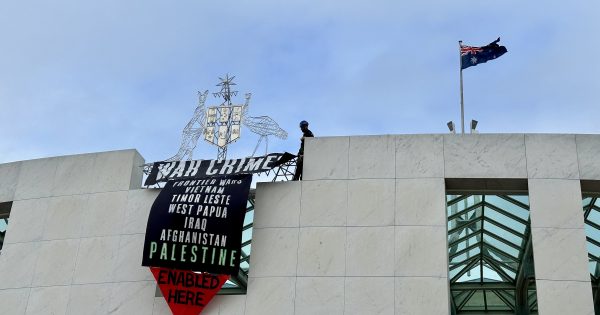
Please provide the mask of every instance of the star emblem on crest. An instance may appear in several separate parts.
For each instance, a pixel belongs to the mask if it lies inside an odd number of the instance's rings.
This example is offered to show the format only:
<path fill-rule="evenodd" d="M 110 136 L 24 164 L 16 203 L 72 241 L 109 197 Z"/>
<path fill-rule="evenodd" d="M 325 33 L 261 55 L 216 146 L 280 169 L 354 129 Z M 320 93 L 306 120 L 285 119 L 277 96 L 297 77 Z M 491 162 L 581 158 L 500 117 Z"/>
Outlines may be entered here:
<path fill-rule="evenodd" d="M 473 56 L 470 60 L 472 63 L 473 64 L 477 63 L 477 58 Z"/>

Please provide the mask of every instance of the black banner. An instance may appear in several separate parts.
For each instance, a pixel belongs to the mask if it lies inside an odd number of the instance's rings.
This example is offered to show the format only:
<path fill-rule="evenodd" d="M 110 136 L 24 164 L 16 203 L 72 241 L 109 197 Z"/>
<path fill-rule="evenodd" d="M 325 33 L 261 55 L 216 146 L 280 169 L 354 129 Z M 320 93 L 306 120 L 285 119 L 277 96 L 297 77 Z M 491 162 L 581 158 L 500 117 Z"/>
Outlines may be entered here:
<path fill-rule="evenodd" d="M 142 266 L 163 267 L 185 270 L 202 271 L 217 274 L 237 275 L 239 269 L 241 248 L 242 230 L 252 175 L 244 174 L 198 179 L 173 180 L 167 182 L 152 206 L 148 220 L 145 239 Z"/>
<path fill-rule="evenodd" d="M 270 170 L 293 159 L 295 155 L 286 152 L 284 153 L 274 153 L 258 157 L 251 157 L 239 159 L 217 160 L 200 160 L 184 161 L 162 162 L 155 162 L 145 182 L 146 187 L 160 182 L 165 182 L 172 179 L 195 178 L 204 178 L 208 176 L 215 176 L 239 174 L 244 173 L 244 174 L 265 172 Z"/>

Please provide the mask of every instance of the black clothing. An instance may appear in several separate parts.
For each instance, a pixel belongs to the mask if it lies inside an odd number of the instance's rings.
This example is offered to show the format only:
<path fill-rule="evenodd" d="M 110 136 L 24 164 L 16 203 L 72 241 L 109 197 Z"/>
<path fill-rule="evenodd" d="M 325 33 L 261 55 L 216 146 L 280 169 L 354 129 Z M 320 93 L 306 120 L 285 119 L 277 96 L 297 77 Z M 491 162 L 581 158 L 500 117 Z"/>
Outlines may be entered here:
<path fill-rule="evenodd" d="M 303 131 L 303 136 L 301 140 L 301 144 L 300 148 L 298 152 L 298 156 L 299 156 L 303 155 L 304 151 L 304 138 L 309 137 L 314 137 L 313 133 L 308 129 L 305 130 L 307 131 Z"/>
<path fill-rule="evenodd" d="M 313 133 L 307 128 L 303 133 L 303 137 L 301 139 L 301 144 L 300 148 L 298 152 L 298 156 L 297 160 L 296 169 L 293 179 L 294 180 L 299 180 L 302 178 L 303 168 L 304 143 L 304 138 L 309 137 L 314 137 Z"/>

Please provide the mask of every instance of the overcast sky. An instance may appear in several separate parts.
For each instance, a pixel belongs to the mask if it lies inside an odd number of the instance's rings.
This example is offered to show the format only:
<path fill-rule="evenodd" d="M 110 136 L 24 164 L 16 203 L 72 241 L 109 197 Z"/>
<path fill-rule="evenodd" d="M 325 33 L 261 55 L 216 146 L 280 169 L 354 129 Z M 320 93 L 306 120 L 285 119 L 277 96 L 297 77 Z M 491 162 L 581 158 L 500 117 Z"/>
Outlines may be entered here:
<path fill-rule="evenodd" d="M 198 91 L 217 92 L 218 76 L 236 75 L 237 102 L 243 102 L 243 93 L 252 92 L 250 116 L 270 115 L 291 135 L 285 140 L 271 139 L 269 151 L 297 151 L 300 134 L 297 123 L 305 118 L 316 136 L 383 134 L 446 133 L 448 120 L 460 123 L 458 39 L 471 46 L 484 46 L 499 37 L 509 52 L 498 59 L 464 70 L 465 120 L 477 119 L 481 133 L 600 133 L 600 40 L 600 1 L 400 1 L 385 0 L 357 1 L 264 1 L 260 0 L 220 1 L 80 1 L 0 1 L 0 163 L 59 155 L 136 148 L 149 162 L 170 158 L 178 149 L 181 132 L 195 110 Z M 251 154 L 258 137 L 243 128 L 241 140 L 230 147 L 230 158 Z M 216 149 L 202 141 L 195 150 L 195 158 L 216 158 Z M 218 105 L 221 101 L 210 96 L 206 105 Z"/>

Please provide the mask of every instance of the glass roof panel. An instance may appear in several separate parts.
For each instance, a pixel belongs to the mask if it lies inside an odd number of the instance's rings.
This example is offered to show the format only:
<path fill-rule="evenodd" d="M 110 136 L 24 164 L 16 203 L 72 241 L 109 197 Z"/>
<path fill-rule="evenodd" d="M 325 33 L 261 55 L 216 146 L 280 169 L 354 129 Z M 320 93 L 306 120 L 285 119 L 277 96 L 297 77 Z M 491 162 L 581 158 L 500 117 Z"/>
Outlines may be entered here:
<path fill-rule="evenodd" d="M 476 207 L 471 210 L 464 213 L 448 221 L 448 228 L 450 229 L 463 225 L 468 222 L 471 221 L 475 220 L 479 217 L 481 216 L 481 207 Z"/>
<path fill-rule="evenodd" d="M 515 279 L 516 281 L 516 276 L 517 274 L 509 269 L 502 266 L 499 267 L 514 281 Z"/>
<path fill-rule="evenodd" d="M 461 310 L 466 310 L 464 311 L 473 310 L 480 310 L 485 308 L 485 303 L 483 293 L 483 292 L 479 290 L 477 291 L 476 291 L 462 308 Z"/>
<path fill-rule="evenodd" d="M 468 264 L 472 262 L 472 260 L 466 260 L 458 264 L 450 265 L 450 267 L 449 274 L 450 278 L 453 278 L 463 270 Z"/>
<path fill-rule="evenodd" d="M 5 232 L 7 227 L 7 220 L 5 219 L 0 219 L 0 232 Z"/>
<path fill-rule="evenodd" d="M 582 210 L 584 211 L 585 229 L 587 240 L 587 248 L 589 255 L 600 258 L 600 236 L 600 212 L 596 208 L 600 202 L 600 198 L 588 196 L 586 197 L 582 197 Z M 600 277 L 600 264 L 596 259 L 588 256 L 588 269 L 592 278 L 592 279 Z M 591 210 L 589 206 L 593 206 Z"/>
<path fill-rule="evenodd" d="M 519 255 L 519 250 L 518 250 L 513 247 L 509 246 L 494 238 L 486 234 L 484 234 L 483 241 L 484 239 L 484 243 L 486 243 L 493 247 L 495 247 L 506 253 L 511 255 L 518 259 Z"/>
<path fill-rule="evenodd" d="M 520 246 L 523 242 L 523 238 L 519 235 L 515 234 L 514 232 L 510 231 L 498 226 L 495 224 L 486 220 L 484 227 L 485 230 L 488 230 L 498 236 L 514 244 L 518 244 Z M 524 229 L 523 232 L 525 232 Z"/>
<path fill-rule="evenodd" d="M 596 224 L 600 225 L 600 212 L 594 209 L 592 209 L 589 214 L 587 218 L 587 220 L 588 220 Z"/>
<path fill-rule="evenodd" d="M 507 195 L 509 196 L 504 196 L 517 201 L 525 205 L 529 206 L 529 200 L 527 195 Z"/>
<path fill-rule="evenodd" d="M 587 220 L 586 223 L 585 228 L 586 236 L 594 240 L 599 241 L 600 241 L 600 230 L 589 224 L 587 224 L 588 222 Z"/>
<path fill-rule="evenodd" d="M 252 229 L 250 228 L 251 229 L 247 229 L 242 232 L 242 242 L 247 242 L 245 241 L 251 240 L 252 236 Z"/>
<path fill-rule="evenodd" d="M 470 250 L 457 256 L 452 258 L 450 262 L 451 264 L 455 264 L 463 262 L 475 256 L 479 255 L 480 251 L 480 247 L 476 246 Z"/>
<path fill-rule="evenodd" d="M 474 280 L 478 280 L 482 278 L 480 276 L 481 262 L 478 262 L 475 266 L 471 267 L 469 271 L 464 274 L 456 281 L 457 283 L 466 282 L 473 282 Z"/>
<path fill-rule="evenodd" d="M 597 278 L 600 274 L 599 265 L 595 260 L 589 259 L 588 266 L 588 267 L 590 274 Z"/>
<path fill-rule="evenodd" d="M 528 295 L 530 307 L 531 312 L 532 311 L 537 311 L 537 298 L 536 291 L 535 289 L 532 289 L 528 290 Z M 530 313 L 533 314 L 537 314 L 537 312 L 535 313 Z"/>
<path fill-rule="evenodd" d="M 464 236 L 463 238 L 459 239 L 449 239 L 450 249 L 450 254 L 454 254 L 453 253 L 461 250 L 469 246 L 470 245 L 479 241 L 480 234 L 479 233 L 475 234 L 471 233 L 470 236 Z"/>
<path fill-rule="evenodd" d="M 477 196 L 472 195 L 468 197 L 463 199 L 458 198 L 450 199 L 452 200 L 447 201 L 448 205 L 448 215 L 451 215 L 455 213 L 459 212 L 480 202 L 482 200 Z"/>
<path fill-rule="evenodd" d="M 457 306 L 458 305 L 462 305 L 470 298 L 473 291 L 465 290 L 461 290 L 459 291 L 453 291 L 452 295 Z"/>
<path fill-rule="evenodd" d="M 515 295 L 516 297 L 515 290 L 496 290 L 495 292 L 499 295 L 501 296 L 510 303 L 512 304 L 510 305 L 514 305 L 515 301 Z"/>
<path fill-rule="evenodd" d="M 515 284 L 522 258 L 529 235 L 529 203 L 527 195 L 493 195 L 477 195 L 454 197 L 448 194 L 447 199 L 449 257 L 450 287 L 469 294 L 453 294 L 454 303 L 457 307 L 457 314 L 472 311 L 484 311 L 514 312 L 515 294 Z M 461 284 L 478 283 L 483 289 L 471 290 L 459 290 Z M 498 283 L 514 288 L 510 290 L 498 290 Z M 484 289 L 489 285 L 495 285 L 494 289 Z M 465 213 L 459 212 L 465 209 Z"/>
<path fill-rule="evenodd" d="M 486 262 L 484 262 L 482 272 L 483 270 L 483 277 L 482 281 L 485 282 L 502 282 L 504 279 L 499 275 L 497 271 L 496 271 Z"/>
<path fill-rule="evenodd" d="M 525 231 L 526 225 L 504 214 L 499 212 L 494 209 L 489 207 L 485 207 L 484 213 L 486 217 L 490 218 L 495 221 L 500 222 L 504 225 L 508 226 L 508 227 L 516 230 L 519 232 L 524 233 L 521 231 Z"/>
<path fill-rule="evenodd" d="M 494 291 L 487 290 L 485 291 L 486 295 L 487 309 L 490 310 L 494 311 L 505 310 L 511 310 L 511 307 L 504 302 Z"/>
<path fill-rule="evenodd" d="M 490 204 L 508 212 L 526 221 L 529 217 L 529 213 L 528 209 L 524 208 L 520 205 L 514 202 L 520 202 L 508 196 L 503 196 L 504 198 L 497 196 L 485 196 L 485 201 Z"/>
<path fill-rule="evenodd" d="M 252 227 L 254 216 L 254 201 L 255 195 L 251 190 L 246 206 L 246 211 L 243 224 L 242 239 L 242 243 L 248 243 L 244 246 L 242 246 L 242 260 L 240 263 L 241 274 L 237 278 L 232 276 L 232 281 L 228 280 L 218 294 L 243 294 L 246 288 L 244 287 L 240 287 L 236 282 L 242 283 L 247 281 L 248 272 L 250 267 L 249 262 L 249 258 L 251 254 Z M 245 277 L 246 279 L 238 279 L 241 277 Z"/>
<path fill-rule="evenodd" d="M 597 246 L 588 241 L 587 244 L 588 252 L 596 257 L 600 257 L 600 247 Z"/>
<path fill-rule="evenodd" d="M 470 224 L 467 224 L 458 228 L 449 235 L 449 242 L 451 242 L 460 238 L 474 233 L 481 229 L 481 221 L 477 221 Z"/>
<path fill-rule="evenodd" d="M 517 270 L 519 266 L 519 260 L 510 257 L 500 253 L 495 249 L 490 247 L 486 249 L 490 256 L 494 259 L 494 261 L 498 262 L 499 264 L 508 266 L 514 270 Z"/>
<path fill-rule="evenodd" d="M 247 212 L 245 216 L 243 225 L 245 226 L 249 224 L 252 224 L 253 222 L 254 210 L 250 210 L 252 211 Z"/>

